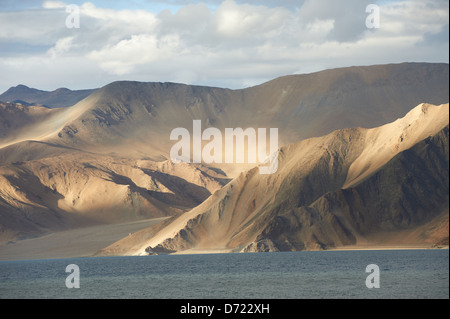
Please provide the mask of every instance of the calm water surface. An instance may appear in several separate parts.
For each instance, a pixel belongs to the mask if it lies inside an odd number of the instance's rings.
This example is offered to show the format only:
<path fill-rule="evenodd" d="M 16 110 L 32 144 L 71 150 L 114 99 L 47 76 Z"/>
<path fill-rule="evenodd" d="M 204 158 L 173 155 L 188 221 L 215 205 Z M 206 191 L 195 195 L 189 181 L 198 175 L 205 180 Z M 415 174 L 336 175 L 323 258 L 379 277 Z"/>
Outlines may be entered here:
<path fill-rule="evenodd" d="M 341 251 L 240 254 L 176 255 L 133 257 L 111 257 L 81 258 L 0 262 L 0 298 L 129 298 L 176 299 L 180 298 L 213 299 L 291 299 L 314 298 L 449 298 L 449 250 L 393 250 L 391 251 Z M 77 264 L 80 270 L 80 288 L 67 289 L 66 284 L 66 267 L 70 264 Z M 365 272 L 368 264 L 377 264 L 380 270 L 380 289 L 367 289 L 365 280 L 370 274 Z"/>

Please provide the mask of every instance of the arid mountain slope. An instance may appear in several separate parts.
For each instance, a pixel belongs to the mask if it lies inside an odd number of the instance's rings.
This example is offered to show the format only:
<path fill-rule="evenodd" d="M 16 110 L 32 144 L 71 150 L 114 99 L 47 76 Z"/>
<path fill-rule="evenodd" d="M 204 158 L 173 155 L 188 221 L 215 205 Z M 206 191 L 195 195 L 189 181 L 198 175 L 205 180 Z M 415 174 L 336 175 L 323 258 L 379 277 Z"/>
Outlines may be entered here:
<path fill-rule="evenodd" d="M 115 148 L 120 154 L 124 144 L 132 144 L 135 149 L 127 153 L 139 157 L 145 154 L 153 158 L 164 157 L 168 160 L 169 148 L 173 143 L 168 139 L 173 128 L 182 127 L 192 132 L 192 120 L 202 120 L 203 129 L 212 126 L 220 129 L 242 127 L 274 127 L 279 129 L 279 146 L 307 138 L 327 134 L 335 130 L 350 127 L 376 127 L 395 120 L 408 112 L 412 106 L 424 102 L 439 104 L 448 102 L 449 97 L 448 80 L 448 64 L 401 64 L 379 66 L 344 68 L 303 75 L 297 75 L 280 78 L 256 87 L 240 90 L 231 90 L 166 83 L 115 82 L 94 93 L 85 112 L 67 124 L 51 142 L 71 146 L 85 145 L 98 151 L 99 140 L 105 152 Z"/>
<path fill-rule="evenodd" d="M 151 218 L 177 215 L 198 205 L 212 193 L 223 186 L 228 180 L 222 174 L 199 165 L 175 164 L 168 162 L 156 163 L 144 160 L 136 161 L 107 156 L 79 153 L 23 162 L 17 162 L 0 167 L 0 242 L 13 241 L 24 238 L 41 235 L 48 232 L 98 224 L 107 224 L 132 221 Z"/>
<path fill-rule="evenodd" d="M 65 147 L 65 152 L 75 148 L 95 153 L 108 154 L 114 153 L 136 159 L 147 157 L 158 161 L 169 159 L 169 151 L 175 142 L 170 140 L 170 132 L 179 126 L 192 132 L 193 120 L 202 120 L 202 129 L 213 126 L 223 131 L 226 128 L 279 128 L 279 146 L 297 142 L 303 139 L 327 134 L 335 130 L 350 127 L 376 127 L 395 120 L 410 111 L 411 106 L 424 102 L 439 104 L 449 102 L 448 76 L 448 64 L 405 63 L 397 64 L 335 69 L 309 74 L 282 77 L 255 87 L 241 90 L 234 90 L 167 83 L 115 82 L 97 90 L 74 106 L 60 112 L 45 125 L 45 134 L 38 134 L 33 138 L 24 132 L 17 142 L 28 139 Z M 14 161 L 22 155 L 16 152 L 12 159 L 0 155 L 3 163 Z M 232 165 L 223 165 L 222 169 L 231 173 L 235 171 Z"/>
<path fill-rule="evenodd" d="M 277 187 L 285 187 L 280 177 L 275 181 L 258 177 L 250 178 L 251 173 L 240 174 L 253 166 L 233 164 L 195 165 L 175 165 L 169 169 L 169 151 L 176 142 L 170 140 L 170 132 L 179 126 L 192 132 L 193 120 L 201 120 L 202 128 L 215 127 L 223 132 L 225 128 L 279 128 L 279 146 L 295 143 L 305 138 L 317 137 L 345 127 L 376 127 L 395 120 L 410 111 L 412 106 L 424 101 L 436 104 L 449 102 L 448 64 L 405 63 L 399 64 L 344 68 L 308 74 L 282 77 L 255 87 L 238 90 L 165 83 L 115 82 L 96 90 L 73 106 L 55 109 L 11 103 L 0 103 L 0 227 L 5 241 L 91 223 L 108 223 L 160 216 L 171 216 L 190 210 L 220 188 L 232 177 L 239 177 L 243 184 L 275 183 L 274 190 L 261 190 L 261 195 L 246 193 L 243 198 L 252 198 L 242 210 L 249 209 L 249 213 L 231 221 L 237 224 L 251 220 L 251 216 L 274 201 Z M 328 191 L 352 187 L 386 164 L 389 153 L 386 146 L 380 151 L 361 145 L 378 144 L 385 136 L 367 134 L 355 129 L 343 132 L 342 142 L 332 146 L 330 153 L 314 144 L 331 137 L 316 138 L 303 143 L 298 155 L 301 165 L 288 157 L 284 174 L 297 170 L 299 165 L 306 169 L 298 173 L 303 178 L 291 182 L 303 190 L 299 195 L 308 205 Z M 402 151 L 416 142 L 406 130 L 404 136 L 394 137 L 405 141 L 396 152 Z M 329 170 L 332 177 L 323 177 L 323 165 L 327 166 L 330 156 L 337 161 Z M 335 155 L 349 147 L 352 151 L 345 160 Z M 379 152 L 380 157 L 368 162 L 366 156 Z M 350 143 L 345 139 L 348 134 L 354 140 Z M 18 86 L 19 92 L 27 88 Z"/>
<path fill-rule="evenodd" d="M 61 128 L 61 119 L 65 119 L 63 115 L 68 111 L 61 109 L 50 109 L 40 106 L 28 106 L 18 103 L 6 103 L 0 102 L 0 156 L 7 162 L 7 153 L 10 154 L 12 153 L 4 150 L 5 147 L 30 140 L 39 141 L 43 140 L 57 130 Z M 4 162 L 0 160 L 0 164 Z"/>
<path fill-rule="evenodd" d="M 310 139 L 283 147 L 279 150 L 279 171 L 272 175 L 260 175 L 257 168 L 243 173 L 191 211 L 168 221 L 163 225 L 146 230 L 105 249 L 102 254 L 121 251 L 121 246 L 127 247 L 126 254 L 145 254 L 149 252 L 176 252 L 190 250 L 269 251 L 282 250 L 321 249 L 356 244 L 383 233 L 414 229 L 432 221 L 448 210 L 448 121 L 449 109 L 448 104 L 438 106 L 421 103 L 404 117 L 388 125 L 372 129 L 349 129 L 339 130 L 323 137 Z M 388 135 L 390 139 L 376 138 Z M 365 160 L 365 166 L 361 162 L 361 155 Z"/>
<path fill-rule="evenodd" d="M 261 233 L 254 243 L 247 249 L 253 249 L 261 242 L 270 241 L 275 248 L 282 250 L 302 249 L 302 243 L 310 243 L 321 248 L 327 248 L 367 242 L 374 244 L 397 245 L 429 244 L 429 246 L 448 243 L 448 231 L 432 231 L 437 227 L 448 227 L 449 188 L 448 169 L 448 126 L 435 135 L 400 153 L 375 173 L 356 186 L 327 193 L 309 205 L 294 209 L 278 215 Z M 296 221 L 314 218 L 317 215 L 322 221 L 310 227 L 308 231 L 299 231 Z M 400 234 L 410 232 L 417 229 L 423 230 L 412 237 L 402 241 Z M 428 223 L 428 228 L 423 226 Z"/>

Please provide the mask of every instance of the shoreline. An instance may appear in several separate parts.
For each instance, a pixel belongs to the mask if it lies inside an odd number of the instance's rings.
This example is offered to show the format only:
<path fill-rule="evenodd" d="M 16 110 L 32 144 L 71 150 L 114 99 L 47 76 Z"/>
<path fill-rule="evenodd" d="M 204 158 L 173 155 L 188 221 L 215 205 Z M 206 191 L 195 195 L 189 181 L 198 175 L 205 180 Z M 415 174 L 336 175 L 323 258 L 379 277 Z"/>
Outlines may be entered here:
<path fill-rule="evenodd" d="M 413 250 L 449 250 L 449 246 L 432 247 L 418 246 L 375 246 L 369 247 L 342 247 L 330 249 L 320 250 L 287 251 L 279 251 L 274 253 L 294 252 L 340 252 L 345 251 L 350 252 L 355 251 L 390 251 Z M 78 254 L 80 255 L 64 256 L 54 256 L 56 255 L 48 256 L 44 255 L 40 256 L 33 256 L 36 258 L 20 258 L 14 259 L 4 258 L 0 258 L 0 262 L 26 261 L 39 260 L 56 260 L 61 259 L 84 258 L 94 258 L 117 257 L 145 257 L 151 255 L 110 255 L 100 256 L 85 254 L 86 255 Z M 248 254 L 246 253 L 238 252 L 227 249 L 201 249 L 197 250 L 193 250 L 177 252 L 170 254 L 166 254 L 171 256 L 196 255 L 230 254 Z M 249 254 L 259 253 L 264 254 L 269 253 L 273 253 L 275 252 L 253 252 Z"/>
<path fill-rule="evenodd" d="M 144 228 L 149 227 L 166 219 L 168 217 L 162 217 L 128 222 L 124 223 L 92 226 L 46 234 L 40 237 L 21 240 L 11 244 L 6 244 L 0 245 L 0 261 L 34 260 L 49 259 L 80 258 L 83 257 L 94 257 L 94 254 L 101 249 L 131 234 L 139 231 Z"/>
<path fill-rule="evenodd" d="M 448 250 L 449 246 L 434 247 L 426 246 L 378 246 L 372 247 L 368 246 L 370 247 L 341 247 L 324 250 L 327 251 L 370 251 L 391 250 Z"/>

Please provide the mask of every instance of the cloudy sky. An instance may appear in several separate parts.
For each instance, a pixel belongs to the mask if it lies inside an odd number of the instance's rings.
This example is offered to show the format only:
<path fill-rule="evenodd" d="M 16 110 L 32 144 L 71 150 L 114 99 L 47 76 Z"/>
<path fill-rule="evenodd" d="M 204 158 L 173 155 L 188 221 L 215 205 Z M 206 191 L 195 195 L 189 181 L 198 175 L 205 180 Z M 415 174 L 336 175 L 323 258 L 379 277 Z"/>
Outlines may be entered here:
<path fill-rule="evenodd" d="M 208 0 L 201 1 L 181 0 L 104 0 L 78 1 L 0 0 L 0 92 L 6 91 L 9 87 L 21 84 L 45 90 L 52 90 L 62 87 L 73 89 L 96 88 L 117 80 L 176 82 L 232 88 L 248 87 L 287 74 L 308 73 L 330 68 L 358 65 L 410 62 L 448 62 L 449 50 L 449 0 L 398 0 L 394 1 L 366 0 Z M 369 4 L 378 5 L 380 28 L 367 28 L 367 18 L 375 12 L 365 12 Z M 67 26 L 76 26 L 76 12 L 67 9 L 79 9 L 79 28 Z"/>

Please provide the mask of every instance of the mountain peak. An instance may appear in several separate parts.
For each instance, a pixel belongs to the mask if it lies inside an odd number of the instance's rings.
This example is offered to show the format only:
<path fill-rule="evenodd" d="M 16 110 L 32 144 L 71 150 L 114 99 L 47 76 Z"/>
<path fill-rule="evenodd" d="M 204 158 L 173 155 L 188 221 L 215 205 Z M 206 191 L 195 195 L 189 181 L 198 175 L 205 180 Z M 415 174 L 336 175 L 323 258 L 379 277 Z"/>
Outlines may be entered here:
<path fill-rule="evenodd" d="M 42 92 L 42 91 L 37 89 L 31 88 L 27 86 L 22 84 L 18 84 L 17 86 L 10 87 L 6 92 L 1 95 L 3 95 L 9 93 L 9 94 L 14 93 L 18 94 L 16 93 L 23 94 L 23 93 L 27 94 L 30 92 Z"/>
<path fill-rule="evenodd" d="M 22 84 L 20 84 L 14 87 L 12 88 L 19 89 L 31 89 L 27 86 Z"/>

